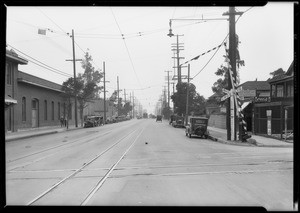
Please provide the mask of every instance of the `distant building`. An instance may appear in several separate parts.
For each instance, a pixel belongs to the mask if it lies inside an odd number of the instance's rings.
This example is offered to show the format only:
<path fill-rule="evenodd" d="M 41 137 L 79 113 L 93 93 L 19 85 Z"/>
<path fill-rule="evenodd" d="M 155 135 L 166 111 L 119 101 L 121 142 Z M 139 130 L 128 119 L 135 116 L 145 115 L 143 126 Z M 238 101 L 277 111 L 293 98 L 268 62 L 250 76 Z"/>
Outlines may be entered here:
<path fill-rule="evenodd" d="M 99 115 L 104 116 L 104 100 L 102 99 L 95 99 L 90 102 L 87 103 L 87 107 L 85 107 L 83 111 L 83 115 L 84 117 L 88 115 Z M 106 100 L 106 117 L 109 121 L 110 120 L 114 117 L 117 116 L 117 109 L 118 108 L 114 107 L 113 102 Z"/>

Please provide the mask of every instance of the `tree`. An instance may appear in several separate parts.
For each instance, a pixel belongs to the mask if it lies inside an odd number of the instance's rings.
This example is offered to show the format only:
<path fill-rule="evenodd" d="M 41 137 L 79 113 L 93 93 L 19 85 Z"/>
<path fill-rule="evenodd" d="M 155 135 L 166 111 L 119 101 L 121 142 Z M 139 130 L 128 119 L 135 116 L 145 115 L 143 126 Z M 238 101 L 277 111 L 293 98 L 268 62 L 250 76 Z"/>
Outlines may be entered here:
<path fill-rule="evenodd" d="M 69 100 L 71 100 L 71 97 L 75 97 L 75 90 L 77 94 L 77 100 L 79 105 L 78 107 L 80 112 L 81 126 L 83 126 L 83 112 L 84 108 L 88 105 L 89 102 L 92 102 L 93 99 L 98 98 L 99 98 L 99 93 L 103 88 L 102 86 L 98 86 L 102 77 L 103 77 L 102 73 L 101 73 L 92 66 L 91 61 L 92 63 L 92 58 L 89 54 L 88 51 L 85 55 L 85 57 L 82 62 L 82 68 L 84 69 L 84 73 L 82 74 L 79 73 L 76 78 L 76 83 L 75 85 L 74 78 L 70 78 L 63 82 L 63 87 L 62 89 Z"/>
<path fill-rule="evenodd" d="M 195 115 L 200 115 L 205 114 L 205 98 L 198 93 L 196 92 L 196 88 L 194 84 L 190 83 L 189 86 L 189 92 L 188 96 L 189 100 L 189 113 L 194 112 Z M 171 98 L 175 106 L 175 108 L 174 113 L 178 115 L 185 115 L 186 113 L 186 108 L 187 92 L 187 88 L 188 84 L 184 82 L 185 83 L 177 84 L 176 89 L 177 87 L 177 92 L 172 95 Z"/>

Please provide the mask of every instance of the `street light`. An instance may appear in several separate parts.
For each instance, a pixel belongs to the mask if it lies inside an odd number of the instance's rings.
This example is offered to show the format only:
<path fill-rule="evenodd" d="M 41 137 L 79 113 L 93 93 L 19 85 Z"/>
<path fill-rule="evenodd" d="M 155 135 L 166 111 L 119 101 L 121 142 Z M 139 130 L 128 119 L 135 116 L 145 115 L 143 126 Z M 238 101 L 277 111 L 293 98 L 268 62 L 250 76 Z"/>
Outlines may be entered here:
<path fill-rule="evenodd" d="M 174 36 L 173 32 L 172 34 L 171 21 L 171 19 L 169 22 L 170 29 L 169 30 L 169 34 L 166 35 L 170 37 Z"/>

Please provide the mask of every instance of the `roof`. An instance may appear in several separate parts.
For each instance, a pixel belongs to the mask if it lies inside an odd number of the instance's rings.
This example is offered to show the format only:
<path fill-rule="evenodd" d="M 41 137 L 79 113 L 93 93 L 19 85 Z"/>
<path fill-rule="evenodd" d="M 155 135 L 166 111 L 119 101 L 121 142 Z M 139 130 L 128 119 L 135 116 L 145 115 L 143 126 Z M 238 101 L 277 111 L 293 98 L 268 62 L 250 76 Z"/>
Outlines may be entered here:
<path fill-rule="evenodd" d="M 29 84 L 41 87 L 48 89 L 54 90 L 57 91 L 62 92 L 62 85 L 58 84 L 55 83 L 38 77 L 32 75 L 19 71 L 18 74 L 18 82 L 28 83 Z"/>
<path fill-rule="evenodd" d="M 242 87 L 243 90 L 270 90 L 270 86 L 268 82 L 266 81 L 249 81 L 245 82 L 239 85 L 238 87 Z"/>
<path fill-rule="evenodd" d="M 293 61 L 286 72 L 284 74 L 276 76 L 270 79 L 268 79 L 268 82 L 271 83 L 279 81 L 283 81 L 287 79 L 292 79 L 294 76 L 294 61 Z"/>
<path fill-rule="evenodd" d="M 270 83 L 269 85 L 268 81 L 246 81 L 248 82 L 244 82 L 244 83 L 239 85 L 238 87 L 242 87 L 243 90 L 270 90 Z"/>
<path fill-rule="evenodd" d="M 20 64 L 28 64 L 28 61 L 26 59 L 19 57 L 17 53 L 16 53 L 12 50 L 10 50 L 6 49 L 6 58 L 8 58 L 19 63 Z"/>

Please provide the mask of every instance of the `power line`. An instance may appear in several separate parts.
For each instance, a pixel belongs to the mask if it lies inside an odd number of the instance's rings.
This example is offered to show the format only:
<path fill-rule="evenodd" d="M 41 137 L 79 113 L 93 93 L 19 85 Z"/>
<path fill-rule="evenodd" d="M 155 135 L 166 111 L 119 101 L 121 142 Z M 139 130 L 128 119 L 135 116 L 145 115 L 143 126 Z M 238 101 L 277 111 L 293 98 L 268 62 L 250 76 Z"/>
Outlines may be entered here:
<path fill-rule="evenodd" d="M 7 45 L 9 46 L 13 49 L 26 56 L 27 57 L 31 58 L 31 60 L 30 59 L 26 59 L 29 61 L 33 63 L 50 71 L 56 73 L 67 77 L 71 77 L 72 75 L 69 74 L 52 67 L 32 57 L 26 54 L 12 46 L 8 44 Z M 39 62 L 37 63 L 35 62 L 34 62 L 35 61 Z M 39 63 L 40 63 L 41 64 L 37 64 Z M 34 60 L 33 62 L 32 60 Z"/>
<path fill-rule="evenodd" d="M 126 42 L 124 37 L 123 41 L 125 45 L 129 58 L 131 62 L 131 64 L 133 68 L 135 75 L 141 87 L 141 84 L 138 77 L 136 72 L 135 69 L 133 62 L 131 57 L 126 43 Z M 116 23 L 121 34 L 123 36 L 122 32 L 119 25 L 113 12 L 112 8 L 110 8 Z"/>
<path fill-rule="evenodd" d="M 203 71 L 203 70 L 213 58 L 219 50 L 220 49 L 220 45 L 212 56 L 204 66 L 193 78 L 193 79 Z M 229 35 L 229 33 L 228 33 L 225 38 L 222 42 L 221 44 L 222 46 Z M 243 13 L 244 14 L 249 11 L 249 10 L 253 8 L 253 6 L 252 6 Z M 241 16 L 239 16 L 236 21 L 235 23 L 237 23 Z"/>

